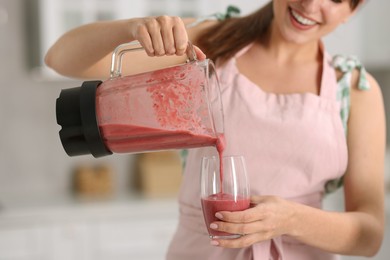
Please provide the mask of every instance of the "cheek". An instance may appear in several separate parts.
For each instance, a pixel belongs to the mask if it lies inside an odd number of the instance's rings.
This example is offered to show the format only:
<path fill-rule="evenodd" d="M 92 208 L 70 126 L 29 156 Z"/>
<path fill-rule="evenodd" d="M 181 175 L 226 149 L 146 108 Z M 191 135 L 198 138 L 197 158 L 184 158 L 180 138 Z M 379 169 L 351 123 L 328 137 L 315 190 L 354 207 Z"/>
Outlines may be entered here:
<path fill-rule="evenodd" d="M 273 3 L 274 18 L 280 23 L 285 20 L 287 19 L 288 13 L 288 5 L 287 1 L 283 0 L 274 0 Z"/>
<path fill-rule="evenodd" d="M 325 20 L 328 24 L 331 24 L 337 27 L 339 25 L 347 21 L 349 17 L 353 14 L 353 10 L 350 8 L 349 3 L 344 4 L 338 8 L 337 9 L 337 5 L 335 6 L 330 6 L 330 3 L 327 7 L 323 13 Z"/>
<path fill-rule="evenodd" d="M 338 28 L 338 27 L 346 22 L 347 22 L 349 15 L 345 14 L 347 13 L 341 13 L 335 12 L 333 13 L 329 13 L 326 15 L 324 20 L 325 22 L 324 26 L 326 27 L 326 30 L 330 32 Z"/>
<path fill-rule="evenodd" d="M 283 0 L 273 0 L 273 5 L 274 13 L 283 13 L 287 9 L 288 5 L 294 2 L 301 1 L 299 0 L 289 0 L 291 1 Z"/>

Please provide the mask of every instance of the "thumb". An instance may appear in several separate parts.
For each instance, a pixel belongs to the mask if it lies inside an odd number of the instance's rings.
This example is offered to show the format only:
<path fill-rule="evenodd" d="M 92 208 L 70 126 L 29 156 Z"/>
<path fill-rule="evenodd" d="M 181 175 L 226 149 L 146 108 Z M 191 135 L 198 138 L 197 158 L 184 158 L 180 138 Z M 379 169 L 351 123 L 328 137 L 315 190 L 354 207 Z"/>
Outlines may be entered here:
<path fill-rule="evenodd" d="M 198 60 L 202 60 L 206 59 L 206 55 L 204 53 L 199 47 L 195 46 L 194 45 L 194 50 Z"/>

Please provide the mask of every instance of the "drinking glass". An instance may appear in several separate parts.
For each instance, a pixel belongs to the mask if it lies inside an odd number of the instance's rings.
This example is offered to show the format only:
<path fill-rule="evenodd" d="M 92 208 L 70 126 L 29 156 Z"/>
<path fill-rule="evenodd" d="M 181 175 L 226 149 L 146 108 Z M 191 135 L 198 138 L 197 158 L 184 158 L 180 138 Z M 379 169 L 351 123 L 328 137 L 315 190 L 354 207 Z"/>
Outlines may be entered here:
<path fill-rule="evenodd" d="M 220 161 L 218 157 L 214 156 L 212 157 L 203 157 L 201 167 L 201 202 L 205 221 L 210 238 L 223 238 L 221 239 L 237 238 L 241 235 L 217 231 L 210 228 L 210 224 L 215 221 L 221 221 L 215 217 L 215 213 L 221 211 L 241 211 L 249 208 L 250 204 L 249 189 L 245 161 L 243 156 L 224 156 Z"/>

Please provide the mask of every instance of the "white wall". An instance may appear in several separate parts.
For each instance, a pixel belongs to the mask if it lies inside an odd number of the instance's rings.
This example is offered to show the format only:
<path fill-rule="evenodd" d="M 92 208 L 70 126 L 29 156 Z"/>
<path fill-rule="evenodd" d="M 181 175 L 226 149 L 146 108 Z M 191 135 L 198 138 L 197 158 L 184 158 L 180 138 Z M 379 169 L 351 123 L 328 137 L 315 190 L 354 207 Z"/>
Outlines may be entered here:
<path fill-rule="evenodd" d="M 357 13 L 346 23 L 328 37 L 326 43 L 332 53 L 343 53 L 357 55 L 366 66 L 373 68 L 390 67 L 390 26 L 389 28 L 390 20 L 388 12 L 390 8 L 390 1 L 386 0 L 376 0 L 374 1 L 367 1 Z"/>
<path fill-rule="evenodd" d="M 361 29 L 364 39 L 364 44 L 368 47 L 365 48 L 363 53 L 364 59 L 369 65 L 376 66 L 389 66 L 390 62 L 390 36 L 389 17 L 390 1 L 384 0 L 376 0 L 374 1 L 366 1 L 369 3 L 362 9 L 365 19 L 363 25 Z"/>

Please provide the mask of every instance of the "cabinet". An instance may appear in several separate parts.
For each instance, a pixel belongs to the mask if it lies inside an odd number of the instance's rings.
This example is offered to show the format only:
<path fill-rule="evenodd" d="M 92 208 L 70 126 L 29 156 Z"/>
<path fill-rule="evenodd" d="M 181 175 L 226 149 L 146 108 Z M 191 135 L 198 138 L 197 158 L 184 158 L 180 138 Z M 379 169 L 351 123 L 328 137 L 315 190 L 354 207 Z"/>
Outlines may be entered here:
<path fill-rule="evenodd" d="M 38 8 L 35 16 L 38 23 L 38 27 L 40 34 L 40 53 L 44 54 L 48 49 L 62 34 L 71 29 L 80 25 L 96 21 L 119 19 L 155 15 L 167 14 L 185 17 L 193 17 L 198 16 L 200 12 L 199 4 L 200 0 L 112 0 L 37 0 Z M 37 65 L 43 65 L 43 54 Z"/>
<path fill-rule="evenodd" d="M 175 228 L 176 224 L 172 221 L 160 217 L 153 219 L 150 216 L 138 221 L 136 225 L 125 220 L 117 221 L 108 221 L 97 226 L 97 246 L 99 253 L 98 259 L 152 259 L 163 259 L 165 254 L 165 250 L 168 246 L 172 232 Z"/>
<path fill-rule="evenodd" d="M 175 230 L 177 222 L 177 206 L 174 200 L 136 200 L 117 203 L 101 203 L 94 205 L 81 205 L 77 203 L 64 206 L 35 209 L 21 209 L 17 210 L 11 209 L 0 212 L 0 260 L 46 260 L 67 260 L 71 259 L 84 260 L 105 260 L 138 259 L 154 260 L 163 259 L 171 238 Z"/>
<path fill-rule="evenodd" d="M 64 33 L 69 30 L 80 25 L 96 21 L 119 19 L 124 19 L 134 17 L 152 16 L 165 14 L 183 17 L 196 17 L 217 12 L 224 12 L 228 5 L 237 5 L 242 9 L 243 13 L 247 13 L 264 4 L 267 0 L 253 1 L 227 0 L 223 0 L 215 1 L 211 6 L 209 0 L 108 0 L 30 0 L 28 10 L 30 18 L 27 25 L 30 28 L 35 27 L 39 32 L 39 39 L 35 35 L 31 35 L 32 41 L 36 41 L 33 45 L 34 50 L 29 51 L 40 54 L 32 58 L 32 68 L 39 68 L 38 72 L 42 72 L 43 62 L 44 55 L 52 44 Z M 49 73 L 46 69 L 45 73 Z"/>
<path fill-rule="evenodd" d="M 11 259 L 20 260 L 29 260 L 38 259 L 41 254 L 41 242 L 42 234 L 40 229 L 33 226 L 26 226 L 28 227 L 6 228 L 2 228 L 0 231 L 0 260 L 7 260 Z"/>

